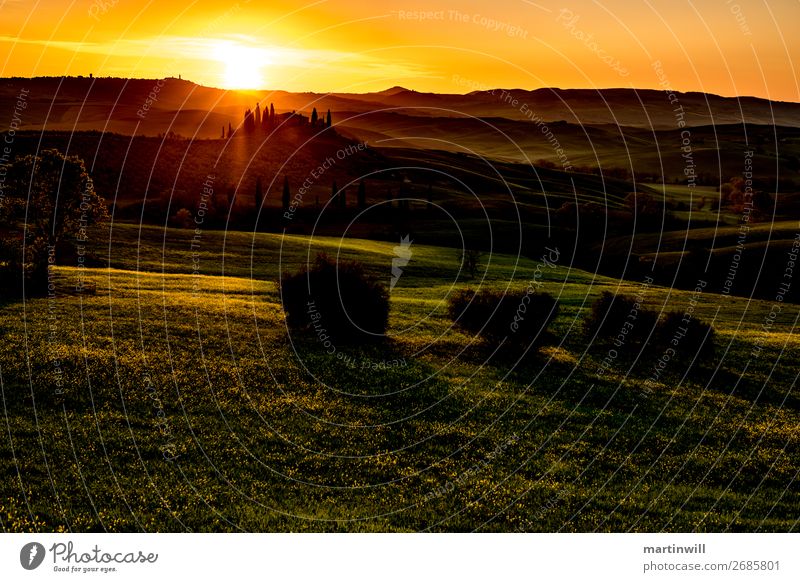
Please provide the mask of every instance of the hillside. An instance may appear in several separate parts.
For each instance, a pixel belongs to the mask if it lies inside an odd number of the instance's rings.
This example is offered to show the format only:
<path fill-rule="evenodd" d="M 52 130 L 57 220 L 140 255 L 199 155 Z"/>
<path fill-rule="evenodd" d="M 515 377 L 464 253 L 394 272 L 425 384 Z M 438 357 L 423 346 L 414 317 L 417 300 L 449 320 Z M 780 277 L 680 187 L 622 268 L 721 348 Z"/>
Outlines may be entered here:
<path fill-rule="evenodd" d="M 284 177 L 288 178 L 294 193 L 307 181 L 306 206 L 314 206 L 315 196 L 328 200 L 332 182 L 338 180 L 344 187 L 354 175 L 385 166 L 384 157 L 372 149 L 360 147 L 333 131 L 313 132 L 296 128 L 285 128 L 267 135 L 237 137 L 230 139 L 190 140 L 172 136 L 152 137 L 93 132 L 20 132 L 16 134 L 14 154 L 20 156 L 51 148 L 83 159 L 98 191 L 120 211 L 131 207 L 134 213 L 122 216 L 142 218 L 142 202 L 153 205 L 153 213 L 145 213 L 143 219 L 163 223 L 169 217 L 164 214 L 168 204 L 174 212 L 183 206 L 195 210 L 207 180 L 213 181 L 213 190 L 222 217 L 231 209 L 256 215 L 256 181 L 261 179 L 265 208 L 279 208 Z M 316 179 L 312 175 L 327 158 L 335 160 Z"/>
<path fill-rule="evenodd" d="M 561 168 L 599 167 L 625 169 L 640 182 L 659 180 L 664 176 L 667 182 L 686 181 L 682 130 L 675 128 L 656 130 L 614 125 L 579 125 L 558 120 L 541 127 L 534 122 L 494 118 L 467 118 L 445 117 L 433 120 L 397 112 L 376 112 L 368 115 L 344 112 L 339 114 L 341 133 L 380 147 L 435 149 L 471 153 L 491 159 L 530 163 L 546 160 Z M 755 177 L 766 183 L 775 182 L 775 165 L 780 164 L 780 180 L 800 182 L 800 128 L 741 124 L 697 126 L 691 129 L 690 144 L 694 169 L 704 183 L 716 184 L 742 172 L 745 151 L 751 149 L 756 152 L 752 164 Z M 560 156 L 556 148 L 564 149 Z"/>
<path fill-rule="evenodd" d="M 32 78 L 0 78 L 0 114 L 10 119 L 16 95 L 23 87 L 29 91 L 28 106 L 23 121 L 24 129 L 93 130 L 133 134 L 156 135 L 172 131 L 190 137 L 214 138 L 219 136 L 223 125 L 240 123 L 244 108 L 273 102 L 279 111 L 302 111 L 308 113 L 313 108 L 358 114 L 388 110 L 418 117 L 484 117 L 523 121 L 538 119 L 548 122 L 563 121 L 579 125 L 619 125 L 651 129 L 675 129 L 677 124 L 674 108 L 663 91 L 627 89 L 573 90 L 547 88 L 530 91 L 518 89 L 498 89 L 461 94 L 420 93 L 398 87 L 383 92 L 360 94 L 291 93 L 283 91 L 229 91 L 201 86 L 185 80 L 168 78 L 162 80 L 73 77 Z M 682 119 L 689 127 L 722 124 L 746 124 L 800 127 L 800 104 L 765 100 L 751 97 L 731 98 L 702 93 L 678 93 L 677 97 L 684 113 Z M 156 99 L 147 104 L 151 92 Z"/>
<path fill-rule="evenodd" d="M 11 447 L 0 456 L 3 490 L 18 493 L 2 500 L 4 526 L 11 531 L 682 531 L 789 531 L 797 525 L 798 491 L 785 485 L 797 476 L 799 401 L 792 389 L 796 370 L 792 357 L 800 348 L 794 329 L 796 310 L 782 312 L 768 333 L 761 328 L 771 304 L 702 293 L 694 313 L 717 328 L 717 356 L 706 361 L 672 361 L 647 395 L 641 385 L 652 373 L 656 355 L 617 360 L 609 371 L 598 375 L 607 348 L 585 335 L 581 327 L 591 301 L 606 290 L 637 294 L 638 285 L 605 278 L 562 264 L 546 270 L 540 281 L 561 303 L 552 344 L 521 358 L 493 354 L 491 347 L 452 327 L 441 303 L 452 291 L 475 283 L 455 279 L 459 264 L 452 250 L 420 245 L 391 296 L 390 341 L 378 346 L 340 346 L 333 356 L 322 349 L 314 335 L 287 334 L 274 280 L 280 268 L 291 272 L 319 250 L 361 260 L 380 278 L 390 277 L 394 243 L 227 232 L 204 232 L 196 260 L 189 251 L 194 231 L 115 225 L 110 241 L 106 230 L 92 232 L 92 249 L 108 258 L 114 269 L 59 269 L 59 296 L 0 307 L 0 325 L 8 332 L 0 350 L 4 410 Z M 524 289 L 537 270 L 537 260 L 494 254 L 482 285 L 495 289 Z M 694 300 L 692 293 L 654 286 L 645 295 L 646 305 L 657 310 L 684 310 Z M 96 295 L 69 294 L 79 276 L 96 284 Z M 54 392 L 55 369 L 65 390 Z"/>
<path fill-rule="evenodd" d="M 229 124 L 236 129 L 242 122 L 244 111 L 259 102 L 266 108 L 273 102 L 278 112 L 331 110 L 338 134 L 376 147 L 467 152 L 490 159 L 528 163 L 543 161 L 567 170 L 596 167 L 621 169 L 638 182 L 685 183 L 688 171 L 694 172 L 702 185 L 717 185 L 743 172 L 745 150 L 755 151 L 751 166 L 761 188 L 791 193 L 800 185 L 800 104 L 772 102 L 753 98 L 732 99 L 697 93 L 679 94 L 684 112 L 679 120 L 687 126 L 681 128 L 664 92 L 615 89 L 594 91 L 549 89 L 484 92 L 455 95 L 418 93 L 399 87 L 377 93 L 355 94 L 288 93 L 281 91 L 241 92 L 224 91 L 173 78 L 163 80 L 70 78 L 0 79 L 0 111 L 11 117 L 16 95 L 24 86 L 29 92 L 18 130 L 73 132 L 95 131 L 140 136 L 176 135 L 195 140 L 219 139 Z M 281 142 L 277 135 L 274 150 L 303 146 L 297 139 Z M 322 150 L 311 153 L 324 159 Z"/>

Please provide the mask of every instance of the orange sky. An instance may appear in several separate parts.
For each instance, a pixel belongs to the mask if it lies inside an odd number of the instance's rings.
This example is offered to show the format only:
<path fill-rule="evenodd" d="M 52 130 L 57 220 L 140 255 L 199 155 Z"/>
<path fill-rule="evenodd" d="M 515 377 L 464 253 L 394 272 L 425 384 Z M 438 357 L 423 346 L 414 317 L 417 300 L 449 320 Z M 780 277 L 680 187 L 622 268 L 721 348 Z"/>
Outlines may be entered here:
<path fill-rule="evenodd" d="M 121 0 L 0 0 L 0 76 L 85 75 L 157 78 L 174 75 L 216 87 L 365 92 L 400 85 L 419 90 L 463 93 L 482 88 L 509 87 L 658 87 L 653 62 L 660 61 L 671 88 L 731 95 L 750 95 L 800 102 L 798 75 L 800 4 L 797 0 L 590 1 L 472 0 L 451 1 L 423 0 L 392 1 L 318 0 L 305 3 L 274 0 L 167 2 Z"/>

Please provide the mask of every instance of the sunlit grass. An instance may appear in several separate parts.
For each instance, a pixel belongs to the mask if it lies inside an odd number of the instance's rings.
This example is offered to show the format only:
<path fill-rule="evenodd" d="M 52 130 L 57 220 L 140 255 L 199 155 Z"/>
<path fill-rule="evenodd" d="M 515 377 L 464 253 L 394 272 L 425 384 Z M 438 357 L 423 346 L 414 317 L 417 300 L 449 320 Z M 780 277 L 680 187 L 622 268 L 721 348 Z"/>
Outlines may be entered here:
<path fill-rule="evenodd" d="M 607 376 L 595 374 L 608 346 L 590 346 L 581 324 L 591 303 L 604 289 L 635 295 L 639 286 L 559 266 L 541 271 L 542 290 L 559 297 L 561 309 L 553 328 L 556 343 L 524 356 L 499 353 L 452 326 L 446 314 L 446 297 L 453 286 L 523 290 L 536 272 L 537 260 L 495 255 L 483 281 L 458 278 L 458 255 L 451 249 L 419 246 L 391 294 L 390 341 L 378 345 L 337 346 L 336 354 L 325 353 L 314 334 L 287 333 L 276 285 L 280 263 L 293 272 L 309 257 L 307 237 L 206 232 L 198 276 L 187 249 L 191 231 L 170 231 L 162 263 L 162 230 L 146 227 L 139 245 L 137 227 L 116 225 L 110 270 L 59 268 L 60 289 L 67 292 L 81 274 L 96 285 L 96 295 L 63 294 L 0 308 L 2 389 L 11 446 L 4 448 L 0 518 L 8 530 L 322 530 L 326 531 L 491 530 L 789 530 L 798 518 L 798 494 L 788 486 L 797 475 L 800 416 L 793 389 L 800 346 L 793 327 L 798 308 L 786 304 L 768 334 L 761 328 L 771 303 L 702 294 L 694 314 L 717 328 L 717 357 L 687 372 L 686 362 L 673 361 L 648 395 L 641 389 L 654 364 L 654 355 L 618 359 Z M 393 243 L 314 238 L 310 258 L 320 251 L 363 260 L 370 272 L 390 280 Z M 685 310 L 692 292 L 650 287 L 645 304 L 658 311 Z M 519 438 L 485 463 L 491 452 L 514 435 Z M 372 369 L 373 362 L 404 362 Z"/>

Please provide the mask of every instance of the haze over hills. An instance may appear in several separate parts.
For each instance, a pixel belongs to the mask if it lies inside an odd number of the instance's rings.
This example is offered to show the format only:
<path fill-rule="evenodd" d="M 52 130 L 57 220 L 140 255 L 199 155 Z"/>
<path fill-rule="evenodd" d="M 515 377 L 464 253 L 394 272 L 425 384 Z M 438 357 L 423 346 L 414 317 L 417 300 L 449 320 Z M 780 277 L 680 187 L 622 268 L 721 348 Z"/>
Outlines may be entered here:
<path fill-rule="evenodd" d="M 172 131 L 188 136 L 217 137 L 223 124 L 239 124 L 245 107 L 254 107 L 256 102 L 273 103 L 279 111 L 297 110 L 308 113 L 314 107 L 339 113 L 337 122 L 355 115 L 388 110 L 415 117 L 474 117 L 547 122 L 562 121 L 583 125 L 609 124 L 643 128 L 672 129 L 678 128 L 675 107 L 664 91 L 627 89 L 498 89 L 459 94 L 421 93 L 398 86 L 377 93 L 291 93 L 283 91 L 230 91 L 202 86 L 182 79 L 168 78 L 163 80 L 77 77 L 41 77 L 31 79 L 7 78 L 0 81 L 3 115 L 11 116 L 15 97 L 23 87 L 28 90 L 28 106 L 21 125 L 27 129 L 88 129 L 152 135 Z M 743 123 L 800 127 L 800 104 L 749 97 L 732 98 L 697 92 L 675 93 L 684 113 L 682 120 L 689 126 Z M 152 92 L 156 97 L 146 110 L 142 110 Z"/>
<path fill-rule="evenodd" d="M 664 91 L 624 89 L 588 90 L 584 89 L 490 90 L 459 94 L 422 93 L 397 86 L 379 92 L 322 94 L 278 91 L 229 91 L 203 86 L 179 78 L 137 79 L 72 77 L 42 77 L 30 79 L 10 78 L 0 80 L 1 114 L 11 120 L 20 90 L 26 89 L 25 108 L 19 112 L 18 130 L 101 131 L 130 135 L 156 136 L 172 133 L 195 139 L 216 139 L 242 123 L 244 111 L 258 104 L 267 109 L 272 102 L 278 112 L 296 111 L 309 115 L 313 107 L 323 114 L 330 109 L 339 134 L 378 148 L 407 148 L 468 153 L 494 160 L 535 163 L 545 160 L 563 168 L 615 167 L 628 169 L 629 173 L 673 182 L 683 180 L 686 163 L 681 149 L 685 128 L 691 128 L 692 162 L 708 184 L 740 173 L 745 149 L 755 149 L 753 172 L 762 177 L 773 177 L 776 158 L 783 163 L 783 179 L 798 180 L 800 167 L 800 104 L 746 97 L 730 98 L 702 93 L 675 93 L 676 105 Z"/>

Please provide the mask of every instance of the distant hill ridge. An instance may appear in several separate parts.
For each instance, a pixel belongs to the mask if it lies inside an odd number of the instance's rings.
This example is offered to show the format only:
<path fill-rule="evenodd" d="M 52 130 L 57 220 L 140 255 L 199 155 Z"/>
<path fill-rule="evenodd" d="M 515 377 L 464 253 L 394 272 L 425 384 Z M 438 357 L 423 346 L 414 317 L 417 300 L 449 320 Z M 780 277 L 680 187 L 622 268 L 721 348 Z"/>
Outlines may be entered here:
<path fill-rule="evenodd" d="M 534 115 L 545 122 L 564 120 L 570 123 L 588 125 L 610 124 L 641 128 L 676 129 L 675 106 L 661 90 L 616 88 L 598 90 L 549 88 L 533 89 L 498 89 L 458 94 L 422 93 L 398 86 L 374 93 L 295 93 L 283 91 L 230 91 L 200 85 L 180 78 L 140 79 L 73 77 L 0 78 L 1 115 L 10 119 L 16 98 L 22 88 L 28 89 L 28 106 L 22 120 L 24 129 L 97 130 L 154 135 L 171 131 L 189 136 L 218 137 L 222 127 L 240 122 L 243 111 L 257 102 L 274 103 L 278 111 L 309 111 L 313 108 L 334 111 L 334 122 L 340 122 L 345 113 L 349 116 L 385 110 L 392 110 L 419 117 L 472 117 L 529 120 Z M 675 92 L 687 126 L 740 123 L 800 127 L 800 103 L 782 102 L 753 97 L 734 98 L 699 92 Z M 145 115 L 140 115 L 148 96 L 153 98 Z"/>

